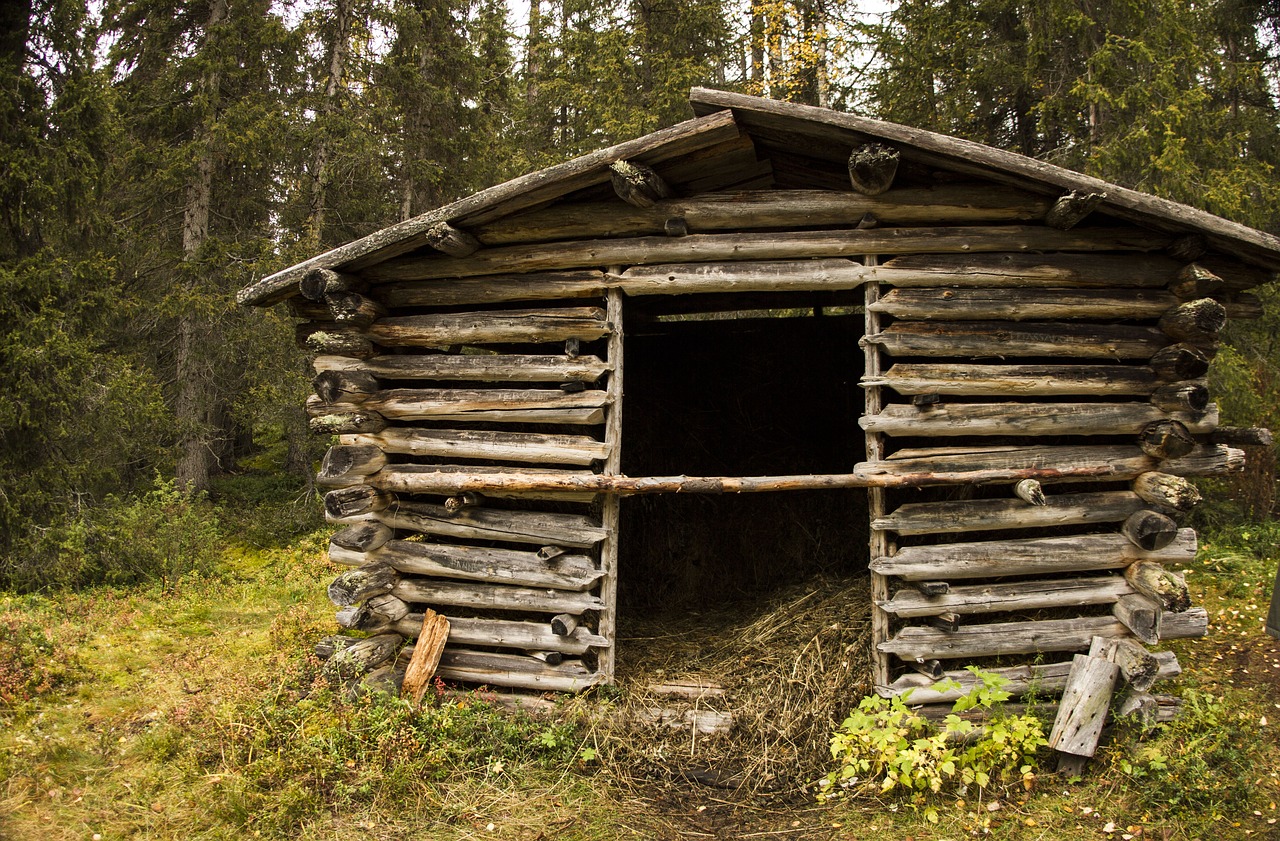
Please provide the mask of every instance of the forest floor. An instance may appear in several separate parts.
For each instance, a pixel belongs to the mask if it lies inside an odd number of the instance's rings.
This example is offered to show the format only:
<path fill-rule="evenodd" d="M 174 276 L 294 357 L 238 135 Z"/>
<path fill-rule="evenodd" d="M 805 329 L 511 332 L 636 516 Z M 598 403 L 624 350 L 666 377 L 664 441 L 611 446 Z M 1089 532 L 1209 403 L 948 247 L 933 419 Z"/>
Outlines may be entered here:
<path fill-rule="evenodd" d="M 734 776 L 714 773 L 726 750 L 711 740 L 626 733 L 600 725 L 599 708 L 626 706 L 626 687 L 587 699 L 566 700 L 548 717 L 516 715 L 496 708 L 481 695 L 442 695 L 417 713 L 387 699 L 347 700 L 325 688 L 308 647 L 333 627 L 323 585 L 335 572 L 325 559 L 323 531 L 272 544 L 251 527 L 236 530 L 242 543 L 227 551 L 219 574 L 153 586 L 25 596 L 0 594 L 0 840 L 219 838 L 410 839 L 814 838 L 819 839 L 1193 839 L 1280 838 L 1280 645 L 1262 632 L 1280 543 L 1280 524 L 1212 531 L 1187 573 L 1195 602 L 1210 611 L 1210 636 L 1174 647 L 1185 671 L 1177 686 L 1161 689 L 1184 697 L 1183 719 L 1146 737 L 1117 728 L 1081 779 L 1064 779 L 1045 770 L 1013 786 L 918 796 L 857 796 L 822 804 L 798 781 L 829 757 L 825 738 L 801 745 L 785 785 L 762 785 L 760 766 L 737 756 Z"/>

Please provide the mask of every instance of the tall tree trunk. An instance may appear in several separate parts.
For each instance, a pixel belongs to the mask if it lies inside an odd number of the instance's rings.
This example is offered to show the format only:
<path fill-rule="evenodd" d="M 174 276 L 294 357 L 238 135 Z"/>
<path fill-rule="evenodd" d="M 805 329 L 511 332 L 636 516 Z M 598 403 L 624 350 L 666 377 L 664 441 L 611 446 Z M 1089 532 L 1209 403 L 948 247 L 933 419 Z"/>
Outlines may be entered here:
<path fill-rule="evenodd" d="M 532 110 L 538 97 L 541 54 L 542 31 L 541 0 L 530 0 L 528 20 L 528 31 L 526 43 L 525 92 L 526 105 Z"/>
<path fill-rule="evenodd" d="M 322 246 L 326 207 L 326 196 L 329 177 L 328 166 L 332 128 L 331 123 L 338 106 L 338 93 L 342 89 L 349 47 L 352 10 L 350 0 L 334 0 L 335 23 L 332 42 L 329 46 L 329 65 L 313 163 L 313 183 L 308 230 L 309 250 L 318 252 Z"/>
<path fill-rule="evenodd" d="M 176 476 L 178 483 L 194 492 L 208 489 L 214 460 L 211 428 L 212 374 L 205 360 L 204 347 L 209 337 L 206 320 L 188 307 L 179 320 L 176 353 L 177 394 L 175 412 L 180 431 Z M 215 116 L 219 74 L 214 63 L 201 80 L 207 112 L 200 118 L 195 145 L 199 152 L 194 174 L 187 186 L 183 217 L 182 240 L 183 255 L 182 282 L 191 298 L 196 296 L 200 273 L 195 265 L 201 247 L 208 237 L 214 166 L 213 152 L 209 136 Z M 227 0 L 211 0 L 204 50 L 209 53 L 215 45 L 218 27 L 227 17 Z"/>

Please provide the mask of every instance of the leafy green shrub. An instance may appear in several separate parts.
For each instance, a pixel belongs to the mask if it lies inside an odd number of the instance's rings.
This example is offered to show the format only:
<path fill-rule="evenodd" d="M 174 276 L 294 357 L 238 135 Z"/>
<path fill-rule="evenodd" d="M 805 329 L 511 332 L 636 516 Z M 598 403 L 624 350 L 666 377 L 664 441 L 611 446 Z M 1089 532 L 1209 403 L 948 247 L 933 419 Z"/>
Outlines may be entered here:
<path fill-rule="evenodd" d="M 76 678 L 79 668 L 72 653 L 59 644 L 48 632 L 30 617 L 18 612 L 8 611 L 0 613 L 0 705 L 13 707 L 73 682 Z"/>
<path fill-rule="evenodd" d="M 940 729 L 906 705 L 909 698 L 866 696 L 832 736 L 831 750 L 840 767 L 819 781 L 820 798 L 828 798 L 862 787 L 878 786 L 879 791 L 939 792 L 946 788 L 971 786 L 984 788 L 993 783 L 1030 778 L 1037 764 L 1036 752 L 1047 744 L 1040 721 L 1031 715 L 1002 715 L 998 706 L 1011 696 L 1000 687 L 1006 682 L 1002 677 L 970 667 L 981 683 L 954 704 Z M 958 713 L 977 708 L 991 711 L 980 731 L 972 722 L 960 718 Z"/>

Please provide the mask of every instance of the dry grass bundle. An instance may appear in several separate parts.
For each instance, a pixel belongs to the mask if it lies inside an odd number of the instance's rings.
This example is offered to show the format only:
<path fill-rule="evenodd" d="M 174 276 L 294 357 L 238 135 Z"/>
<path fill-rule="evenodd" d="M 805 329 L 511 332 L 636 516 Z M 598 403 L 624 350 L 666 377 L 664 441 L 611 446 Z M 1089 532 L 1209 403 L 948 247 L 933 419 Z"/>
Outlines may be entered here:
<path fill-rule="evenodd" d="M 654 780 L 681 778 L 751 793 L 797 789 L 829 770 L 828 744 L 832 731 L 870 687 L 870 599 L 867 579 L 819 577 L 788 588 L 754 609 L 740 604 L 711 612 L 685 612 L 676 617 L 631 617 L 620 629 L 621 652 L 617 713 L 603 718 L 611 741 L 624 747 L 614 757 L 618 776 Z M 694 728 L 651 723 L 655 707 L 681 713 L 731 713 L 734 721 L 728 735 L 703 736 Z M 723 696 L 682 701 L 652 692 L 650 686 L 684 680 L 715 682 L 725 689 Z"/>

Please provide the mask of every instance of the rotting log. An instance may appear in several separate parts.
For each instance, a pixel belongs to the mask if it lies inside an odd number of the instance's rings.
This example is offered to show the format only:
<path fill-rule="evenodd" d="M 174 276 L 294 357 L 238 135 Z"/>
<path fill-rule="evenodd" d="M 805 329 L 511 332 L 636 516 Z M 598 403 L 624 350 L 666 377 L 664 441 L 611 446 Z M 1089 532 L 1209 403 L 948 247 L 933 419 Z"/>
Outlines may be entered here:
<path fill-rule="evenodd" d="M 1105 396 L 1150 395 L 1155 387 L 1155 375 L 1149 368 L 1138 366 L 1090 365 L 1021 365 L 896 363 L 878 378 L 862 378 L 862 387 L 887 386 L 904 395 L 933 392 L 945 395 L 968 396 Z"/>
<path fill-rule="evenodd" d="M 1168 570 L 1158 562 L 1142 561 L 1130 565 L 1124 572 L 1125 578 L 1136 591 L 1146 596 L 1161 606 L 1163 610 L 1174 613 L 1181 613 L 1187 611 L 1191 605 L 1189 590 L 1184 577 L 1181 573 Z"/>
<path fill-rule="evenodd" d="M 326 516 L 334 520 L 341 520 L 362 515 L 371 514 L 385 509 L 393 503 L 394 499 L 392 495 L 366 485 L 357 485 L 350 487 L 333 490 L 325 494 L 325 504 Z"/>
<path fill-rule="evenodd" d="M 375 562 L 367 565 L 347 570 L 340 574 L 328 587 L 328 597 L 335 606 L 343 607 L 360 603 L 373 596 L 390 593 L 399 579 L 397 571 L 388 564 Z M 335 551 L 331 544 L 330 553 Z M 338 549 L 339 553 L 349 551 Z"/>
<path fill-rule="evenodd" d="M 956 322 L 900 321 L 886 327 L 879 334 L 865 336 L 860 342 L 864 347 L 879 346 L 891 354 L 902 356 L 985 358 L 1035 357 L 1125 359 L 1144 360 L 1153 357 L 1171 341 L 1164 333 L 1153 327 L 1110 324 L 1075 324 L 1067 322 L 1033 322 L 977 321 Z"/>
<path fill-rule="evenodd" d="M 1116 706 L 1115 716 L 1145 732 L 1152 730 L 1159 723 L 1159 703 L 1155 697 L 1145 692 L 1137 691 L 1130 691 L 1125 694 Z"/>
<path fill-rule="evenodd" d="M 360 552 L 367 552 L 376 549 L 394 537 L 394 530 L 380 523 L 373 521 L 354 524 L 334 534 L 330 539 L 332 543 L 344 549 Z"/>
<path fill-rule="evenodd" d="M 1117 679 L 1120 673 L 1119 666 L 1107 660 L 1077 653 L 1074 659 L 1055 721 L 1048 740 L 1049 747 L 1072 756 L 1090 757 L 1094 755 L 1107 715 Z"/>
<path fill-rule="evenodd" d="M 352 357 L 361 359 L 373 356 L 376 352 L 372 342 L 353 327 L 329 324 L 305 323 L 297 326 L 295 333 L 299 347 L 314 354 Z"/>
<path fill-rule="evenodd" d="M 359 641 L 358 638 L 342 635 L 331 635 L 323 638 L 316 643 L 313 650 L 317 657 L 322 660 L 327 660 L 337 652 L 349 647 Z"/>
<path fill-rule="evenodd" d="M 460 380 L 482 382 L 596 382 L 611 366 L 594 356 L 423 353 L 419 354 L 383 355 L 361 360 L 335 356 L 322 356 L 315 360 L 316 370 L 360 372 L 377 377 L 395 380 Z"/>
<path fill-rule="evenodd" d="M 1160 640 L 1175 639 L 1197 638 L 1205 636 L 1208 631 L 1208 615 L 1204 607 L 1193 607 L 1181 612 L 1167 612 L 1162 615 L 1160 622 Z"/>
<path fill-rule="evenodd" d="M 322 674 L 331 680 L 339 682 L 348 682 L 366 674 L 394 657 L 398 648 L 404 640 L 399 634 L 387 633 L 360 640 L 345 648 L 334 652 L 328 659 L 322 669 Z"/>
<path fill-rule="evenodd" d="M 315 482 L 322 487 L 344 485 L 360 480 L 364 477 L 379 472 L 387 463 L 387 457 L 381 449 L 372 445 L 343 445 L 339 444 L 332 447 L 327 451 Z"/>
<path fill-rule="evenodd" d="M 546 623 L 501 619 L 450 617 L 450 644 L 457 646 L 477 646 L 531 650 L 557 651 L 563 654 L 580 655 L 592 648 L 607 648 L 611 644 L 609 640 L 592 632 L 584 626 L 562 635 L 554 633 L 552 627 Z M 411 613 L 395 625 L 395 629 L 409 637 L 415 636 L 423 615 Z"/>
<path fill-rule="evenodd" d="M 1226 321 L 1226 311 L 1222 304 L 1210 298 L 1202 298 L 1177 305 L 1168 311 L 1159 321 L 1159 328 L 1177 341 L 1199 346 L 1216 344 L 1219 334 Z"/>
<path fill-rule="evenodd" d="M 675 238 L 663 236 L 571 241 L 491 248 L 465 258 L 411 257 L 392 259 L 364 269 L 364 276 L 374 282 L 465 277 L 623 265 L 732 260 L 782 260 L 824 257 L 852 257 L 884 253 L 967 253 L 1023 251 L 1152 251 L 1165 245 L 1168 237 L 1131 228 L 1092 228 L 1087 231 L 1061 232 L 1041 226 L 988 226 L 895 228 L 831 231 L 800 231 L 760 233 L 698 234 Z"/>
<path fill-rule="evenodd" d="M 927 596 L 912 588 L 902 588 L 889 600 L 879 604 L 882 609 L 902 619 L 929 616 L 949 611 L 964 615 L 1109 604 L 1136 590 L 1121 576 L 1109 575 L 1085 578 L 951 586 L 945 595 Z"/>
<path fill-rule="evenodd" d="M 903 319 L 958 321 L 1119 320 L 1159 318 L 1178 302 L 1171 292 L 1163 290 L 1119 289 L 1056 289 L 976 288 L 901 288 L 890 291 L 874 305 L 878 311 Z"/>
<path fill-rule="evenodd" d="M 651 207 L 659 201 L 672 197 L 674 193 L 670 186 L 651 168 L 635 162 L 620 160 L 609 165 L 612 188 L 616 195 L 630 205 L 642 208 Z"/>
<path fill-rule="evenodd" d="M 331 547 L 330 559 L 336 563 L 386 565 L 400 573 L 432 576 L 436 578 L 553 589 L 580 592 L 588 590 L 598 582 L 602 574 L 587 556 L 564 554 L 548 564 L 532 552 L 467 545 L 440 544 L 393 540 L 376 550 L 363 554 Z M 360 565 L 351 574 L 370 567 Z"/>
<path fill-rule="evenodd" d="M 354 437 L 353 443 L 376 445 L 385 452 L 433 458 L 472 459 L 548 464 L 588 465 L 607 456 L 609 449 L 608 445 L 589 436 L 519 432 L 502 432 L 475 430 L 417 429 L 396 427 L 378 433 Z"/>
<path fill-rule="evenodd" d="M 869 196 L 876 196 L 887 192 L 892 184 L 898 169 L 900 154 L 897 150 L 880 143 L 867 143 L 852 149 L 847 164 L 850 182 L 855 192 Z"/>
<path fill-rule="evenodd" d="M 1209 392 L 1204 382 L 1194 380 L 1162 384 L 1149 391 L 1151 404 L 1167 412 L 1181 412 L 1195 414 L 1206 412 L 1209 405 Z"/>
<path fill-rule="evenodd" d="M 1176 540 L 1158 550 L 1142 550 L 1121 535 L 1105 534 L 954 543 L 900 548 L 894 555 L 871 559 L 870 569 L 880 574 L 897 576 L 907 580 L 979 578 L 1064 572 L 1078 572 L 1122 569 L 1137 560 L 1188 562 L 1194 559 L 1197 543 L 1195 531 L 1189 528 L 1180 530 Z"/>
<path fill-rule="evenodd" d="M 446 347 L 459 344 L 545 343 L 560 342 L 573 338 L 589 342 L 607 334 L 608 328 L 602 309 L 595 307 L 563 307 L 537 310 L 497 310 L 476 312 L 402 316 L 381 319 L 368 327 L 364 335 L 381 345 L 391 347 Z"/>
<path fill-rule="evenodd" d="M 1160 676 L 1161 666 L 1160 658 L 1132 639 L 1098 637 L 1093 640 L 1089 652 L 1090 656 L 1107 660 L 1119 666 L 1121 679 L 1133 690 L 1146 692 Z"/>
<path fill-rule="evenodd" d="M 574 692 L 581 691 L 603 682 L 603 676 L 586 668 L 577 660 L 569 661 L 553 666 L 524 655 L 503 654 L 448 648 L 442 656 L 437 672 L 443 679 L 495 686 L 516 687 L 540 690 Z"/>
<path fill-rule="evenodd" d="M 387 428 L 387 419 L 377 412 L 339 404 L 335 406 L 330 406 L 309 418 L 308 425 L 310 432 L 321 435 L 340 435 L 362 433 L 375 433 Z M 333 411 L 340 408 L 346 408 L 346 411 Z"/>
<path fill-rule="evenodd" d="M 1135 493 L 1124 491 L 1048 495 L 1043 506 L 1028 506 L 1023 500 L 1003 499 L 943 501 L 931 503 L 910 503 L 900 506 L 893 512 L 872 522 L 871 528 L 897 531 L 901 535 L 929 534 L 1006 529 L 1023 529 L 1116 522 L 1120 522 L 1143 507 L 1143 502 Z"/>
<path fill-rule="evenodd" d="M 416 706 L 420 705 L 425 694 L 430 686 L 431 679 L 435 674 L 450 633 L 450 623 L 448 619 L 432 610 L 426 610 L 417 633 L 412 656 L 406 669 L 401 691 Z"/>
<path fill-rule="evenodd" d="M 1164 347 L 1152 355 L 1148 363 L 1160 381 L 1169 382 L 1195 380 L 1204 376 L 1209 370 L 1210 360 L 1207 354 L 1201 349 L 1187 343 L 1179 343 Z"/>
<path fill-rule="evenodd" d="M 551 543 L 571 548 L 589 549 L 605 538 L 607 533 L 596 519 L 582 515 L 531 511 L 515 511 L 491 508 L 474 508 L 450 514 L 442 506 L 428 503 L 403 502 L 379 515 L 381 521 L 392 528 L 456 538 L 489 540 L 539 545 Z"/>
<path fill-rule="evenodd" d="M 883 432 L 892 436 L 966 436 L 1115 435 L 1140 433 L 1149 423 L 1174 419 L 1198 434 L 1208 433 L 1216 427 L 1218 416 L 1216 407 L 1210 406 L 1202 413 L 1179 412 L 1171 414 L 1153 404 L 1131 403 L 1038 403 L 956 403 L 935 405 L 925 410 L 913 405 L 896 404 L 884 407 L 880 413 L 863 415 L 858 422 L 865 430 Z"/>
<path fill-rule="evenodd" d="M 1218 427 L 1209 434 L 1208 441 L 1212 444 L 1221 444 L 1239 447 L 1246 446 L 1269 447 L 1273 445 L 1273 436 L 1271 430 L 1259 427 Z"/>
<path fill-rule="evenodd" d="M 1201 503 L 1202 497 L 1198 489 L 1188 480 L 1179 476 L 1153 471 L 1144 473 L 1136 477 L 1133 482 L 1133 490 L 1143 501 L 1163 509 L 1179 512 L 1188 512 Z"/>
<path fill-rule="evenodd" d="M 1196 448 L 1196 441 L 1186 426 L 1178 421 L 1169 419 L 1149 423 L 1139 434 L 1139 446 L 1147 455 L 1161 460 L 1181 458 L 1191 453 Z"/>
<path fill-rule="evenodd" d="M 356 275 L 342 273 L 326 268 L 313 268 L 305 273 L 299 282 L 299 291 L 305 299 L 319 303 L 324 302 L 329 295 L 360 290 L 364 285 L 364 281 Z"/>
<path fill-rule="evenodd" d="M 477 238 L 468 232 L 453 226 L 446 221 L 441 221 L 428 228 L 424 235 L 427 244 L 434 249 L 452 257 L 466 257 L 474 253 L 480 248 L 481 244 Z"/>
<path fill-rule="evenodd" d="M 387 315 L 387 310 L 379 302 L 357 292 L 341 292 L 326 295 L 325 302 L 335 323 L 361 330 Z"/>
<path fill-rule="evenodd" d="M 1162 610 L 1159 604 L 1146 596 L 1136 593 L 1121 597 L 1113 607 L 1113 615 L 1119 620 L 1142 642 L 1149 645 L 1156 645 L 1161 639 Z"/>
<path fill-rule="evenodd" d="M 551 623 L 551 628 L 554 634 L 561 637 L 571 635 L 578 627 L 578 618 L 568 614 L 561 614 L 552 618 Z"/>
<path fill-rule="evenodd" d="M 1047 504 L 1047 499 L 1042 486 L 1038 480 L 1032 479 L 1024 479 L 1014 484 L 1014 496 L 1033 506 L 1043 506 Z"/>
<path fill-rule="evenodd" d="M 876 693 L 887 697 L 901 696 L 912 706 L 939 703 L 951 703 L 969 693 L 982 681 L 969 670 L 950 670 L 943 675 L 945 683 L 939 688 L 933 680 L 915 673 L 903 674 L 891 684 L 876 687 Z M 988 670 L 1007 680 L 1003 688 L 1015 697 L 1031 694 L 1041 697 L 1062 694 L 1072 662 L 1059 662 L 993 668 Z M 1177 677 L 1182 670 L 1171 652 L 1155 652 L 1160 667 L 1157 679 L 1162 680 Z"/>
<path fill-rule="evenodd" d="M 328 404 L 346 404 L 357 405 L 379 390 L 380 386 L 376 377 L 367 371 L 351 370 L 325 370 L 318 373 L 312 381 L 313 390 L 320 400 Z M 335 357 L 341 360 L 345 357 Z"/>
<path fill-rule="evenodd" d="M 1106 198 L 1106 192 L 1089 192 L 1072 190 L 1060 197 L 1046 213 L 1044 223 L 1050 227 L 1061 230 L 1070 230 L 1096 209 Z"/>
<path fill-rule="evenodd" d="M 1121 526 L 1121 533 L 1135 546 L 1146 551 L 1153 551 L 1161 549 L 1173 542 L 1179 536 L 1178 524 L 1168 516 L 1149 510 L 1139 510 L 1130 515 Z"/>
<path fill-rule="evenodd" d="M 1170 292 L 1181 301 L 1186 301 L 1205 298 L 1213 298 L 1227 290 L 1224 280 L 1206 268 L 1196 263 L 1190 263 L 1179 270 L 1169 288 Z"/>
<path fill-rule="evenodd" d="M 392 593 L 410 604 L 428 604 L 471 608 L 522 611 L 555 614 L 565 613 L 579 615 L 588 610 L 600 610 L 605 606 L 600 599 L 590 594 L 564 590 L 542 589 L 473 583 L 440 582 L 416 578 L 401 578 Z"/>

